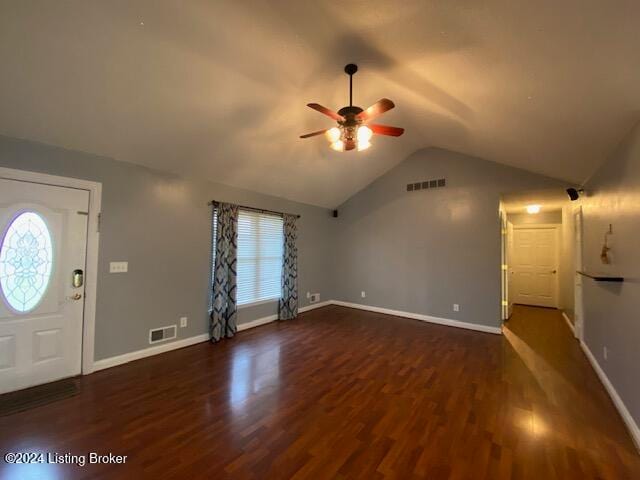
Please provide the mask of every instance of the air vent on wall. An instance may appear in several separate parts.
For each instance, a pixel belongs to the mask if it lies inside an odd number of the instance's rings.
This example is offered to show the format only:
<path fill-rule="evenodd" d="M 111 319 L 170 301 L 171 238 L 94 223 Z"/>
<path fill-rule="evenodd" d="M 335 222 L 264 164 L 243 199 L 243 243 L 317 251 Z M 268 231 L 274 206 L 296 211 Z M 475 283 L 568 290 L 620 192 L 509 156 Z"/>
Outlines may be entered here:
<path fill-rule="evenodd" d="M 171 326 L 162 327 L 149 330 L 149 343 L 155 343 L 176 338 L 177 334 L 177 325 L 169 325 Z"/>
<path fill-rule="evenodd" d="M 443 178 L 439 179 L 433 179 L 425 181 L 413 183 L 406 184 L 406 191 L 414 191 L 426 189 L 438 188 L 446 186 L 446 179 Z"/>

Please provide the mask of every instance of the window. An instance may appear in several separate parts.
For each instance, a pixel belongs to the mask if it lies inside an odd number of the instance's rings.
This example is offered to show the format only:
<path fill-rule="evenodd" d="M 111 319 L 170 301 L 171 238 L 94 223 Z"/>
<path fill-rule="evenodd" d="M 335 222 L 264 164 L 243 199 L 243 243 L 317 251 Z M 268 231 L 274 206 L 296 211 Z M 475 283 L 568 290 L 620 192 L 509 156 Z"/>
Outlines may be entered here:
<path fill-rule="evenodd" d="M 51 236 L 46 224 L 41 216 L 34 212 L 24 212 L 16 217 L 9 226 L 0 244 L 0 288 L 8 304 L 18 313 L 23 313 L 33 310 L 44 296 L 51 276 L 53 263 L 53 253 Z"/>
<path fill-rule="evenodd" d="M 284 236 L 283 231 L 283 218 L 278 216 L 240 209 L 238 217 L 237 268 L 237 305 L 243 305 L 280 298 L 281 294 L 281 278 Z M 214 211 L 212 232 L 213 242 L 213 255 L 212 278 L 215 273 L 215 243 L 217 228 L 217 215 Z"/>
<path fill-rule="evenodd" d="M 281 276 L 283 253 L 283 217 L 244 210 L 240 210 L 238 218 L 237 286 L 237 304 L 242 305 L 281 297 Z"/>

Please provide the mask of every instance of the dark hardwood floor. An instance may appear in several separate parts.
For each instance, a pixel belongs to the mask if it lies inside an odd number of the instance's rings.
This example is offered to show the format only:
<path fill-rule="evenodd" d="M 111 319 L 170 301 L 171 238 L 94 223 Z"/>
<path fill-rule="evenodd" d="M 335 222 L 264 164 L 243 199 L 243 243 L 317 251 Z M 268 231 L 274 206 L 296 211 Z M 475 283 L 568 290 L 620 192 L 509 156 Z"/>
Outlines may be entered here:
<path fill-rule="evenodd" d="M 93 452 L 128 456 L 125 464 L 76 467 L 50 464 L 8 465 L 0 461 L 0 478 L 102 478 L 135 479 L 149 478 L 328 479 L 422 478 L 435 479 L 640 479 L 640 458 L 613 405 L 557 310 L 517 307 L 503 337 L 333 306 L 302 314 L 298 320 L 271 324 L 240 333 L 235 339 L 215 345 L 204 343 L 82 377 L 80 395 L 0 419 L 0 452 L 30 451 L 81 454 Z"/>

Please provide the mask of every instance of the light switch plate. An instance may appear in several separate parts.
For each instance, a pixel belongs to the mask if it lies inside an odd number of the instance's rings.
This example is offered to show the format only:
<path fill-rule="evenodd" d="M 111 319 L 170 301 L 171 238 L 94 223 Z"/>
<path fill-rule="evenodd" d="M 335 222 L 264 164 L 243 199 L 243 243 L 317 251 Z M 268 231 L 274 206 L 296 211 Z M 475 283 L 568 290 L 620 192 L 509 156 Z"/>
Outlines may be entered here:
<path fill-rule="evenodd" d="M 128 272 L 128 262 L 110 262 L 110 273 L 124 273 Z"/>

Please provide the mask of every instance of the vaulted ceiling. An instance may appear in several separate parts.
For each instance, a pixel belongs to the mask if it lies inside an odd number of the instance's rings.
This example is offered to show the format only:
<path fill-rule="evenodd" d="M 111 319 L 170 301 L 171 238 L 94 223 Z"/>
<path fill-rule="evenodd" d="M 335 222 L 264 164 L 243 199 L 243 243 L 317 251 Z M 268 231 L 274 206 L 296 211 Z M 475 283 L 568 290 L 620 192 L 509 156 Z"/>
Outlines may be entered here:
<path fill-rule="evenodd" d="M 326 207 L 334 207 L 418 149 L 431 146 L 446 148 L 578 183 L 588 178 L 637 119 L 640 110 L 639 3 L 635 0 L 451 1 L 168 1 L 154 0 L 64 1 L 1 1 L 0 6 L 0 133 L 94 153 L 189 176 L 193 176 Z M 397 103 L 381 122 L 407 128 L 401 138 L 376 137 L 367 152 L 332 152 L 322 136 L 300 141 L 299 134 L 331 126 L 331 120 L 304 106 L 313 101 L 337 110 L 348 103 L 347 79 L 342 66 L 353 61 L 361 68 L 354 78 L 354 103 L 364 107 L 385 96 Z"/>

